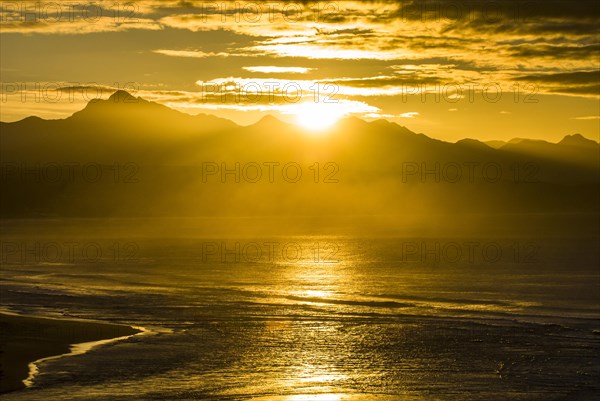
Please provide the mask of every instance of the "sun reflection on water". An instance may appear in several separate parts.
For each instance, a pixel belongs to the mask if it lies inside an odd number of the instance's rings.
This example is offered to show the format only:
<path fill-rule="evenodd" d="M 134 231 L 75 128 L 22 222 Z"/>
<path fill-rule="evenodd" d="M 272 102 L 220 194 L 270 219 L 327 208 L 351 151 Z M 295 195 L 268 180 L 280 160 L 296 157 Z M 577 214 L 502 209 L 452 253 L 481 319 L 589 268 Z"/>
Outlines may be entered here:
<path fill-rule="evenodd" d="M 317 298 L 327 298 L 332 296 L 333 292 L 332 291 L 324 290 L 304 290 L 300 291 L 292 291 L 292 295 L 300 297 Z"/>
<path fill-rule="evenodd" d="M 339 401 L 343 400 L 343 395 L 339 394 L 305 394 L 300 395 L 293 395 L 287 398 L 288 401 Z"/>
<path fill-rule="evenodd" d="M 322 375 L 307 377 L 300 378 L 299 381 L 303 382 L 316 383 L 333 382 L 332 381 L 338 380 L 342 377 L 329 374 L 324 374 Z"/>
<path fill-rule="evenodd" d="M 339 331 L 338 323 L 321 318 L 323 314 L 328 315 L 332 308 L 340 308 L 334 301 L 348 297 L 348 292 L 341 289 L 348 288 L 348 283 L 354 279 L 343 263 L 324 263 L 319 261 L 299 263 L 281 270 L 278 279 L 281 285 L 277 294 L 287 305 L 307 305 L 308 309 L 298 309 L 301 313 L 298 320 L 294 319 L 286 321 L 271 322 L 265 326 L 265 341 L 287 345 L 283 348 L 269 357 L 277 361 L 287 360 L 287 365 L 281 376 L 274 378 L 271 384 L 281 394 L 288 394 L 269 398 L 270 401 L 335 401 L 350 400 L 352 396 L 343 392 L 351 373 L 343 370 L 343 364 L 338 364 L 338 354 L 348 346 L 344 337 L 347 333 Z M 306 238 L 305 248 L 314 243 L 319 242 L 320 238 Z"/>

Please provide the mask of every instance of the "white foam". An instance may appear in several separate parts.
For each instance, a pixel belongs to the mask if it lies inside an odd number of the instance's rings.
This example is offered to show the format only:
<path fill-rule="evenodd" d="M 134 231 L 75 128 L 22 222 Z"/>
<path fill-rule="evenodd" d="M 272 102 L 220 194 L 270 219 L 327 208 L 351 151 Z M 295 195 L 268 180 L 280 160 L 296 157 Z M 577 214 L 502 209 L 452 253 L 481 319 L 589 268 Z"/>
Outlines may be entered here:
<path fill-rule="evenodd" d="M 30 387 L 33 385 L 33 381 L 35 377 L 39 372 L 38 364 L 64 357 L 78 355 L 86 353 L 99 346 L 127 339 L 134 336 L 150 334 L 154 333 L 154 332 L 143 327 L 137 326 L 130 326 L 140 331 L 141 332 L 130 335 L 107 339 L 89 342 L 73 344 L 70 344 L 70 352 L 62 354 L 47 357 L 39 359 L 28 364 L 29 373 L 27 378 L 22 381 L 26 387 Z"/>

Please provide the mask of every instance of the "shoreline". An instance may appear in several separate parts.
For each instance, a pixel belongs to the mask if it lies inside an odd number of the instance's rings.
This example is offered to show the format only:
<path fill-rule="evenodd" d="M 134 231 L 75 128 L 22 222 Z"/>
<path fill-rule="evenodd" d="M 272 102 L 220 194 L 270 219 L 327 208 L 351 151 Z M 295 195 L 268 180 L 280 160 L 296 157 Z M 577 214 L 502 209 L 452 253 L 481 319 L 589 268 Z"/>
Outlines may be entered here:
<path fill-rule="evenodd" d="M 0 313 L 0 352 L 0 369 L 2 376 L 0 383 L 0 394 L 24 389 L 33 385 L 35 377 L 39 372 L 39 364 L 55 359 L 87 353 L 91 350 L 103 345 L 127 339 L 131 337 L 150 333 L 150 331 L 142 327 L 80 319 L 58 318 L 35 315 L 23 315 L 3 310 Z"/>

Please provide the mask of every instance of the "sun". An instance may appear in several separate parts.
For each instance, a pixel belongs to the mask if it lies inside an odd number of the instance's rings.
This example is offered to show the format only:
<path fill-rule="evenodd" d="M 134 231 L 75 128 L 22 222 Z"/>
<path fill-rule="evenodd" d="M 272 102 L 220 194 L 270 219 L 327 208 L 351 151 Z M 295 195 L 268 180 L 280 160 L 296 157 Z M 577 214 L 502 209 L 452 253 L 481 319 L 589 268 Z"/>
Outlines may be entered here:
<path fill-rule="evenodd" d="M 296 123 L 305 128 L 312 131 L 318 131 L 326 129 L 330 127 L 343 117 L 345 113 L 338 103 L 308 102 L 304 102 L 294 106 L 292 113 L 296 115 Z"/>

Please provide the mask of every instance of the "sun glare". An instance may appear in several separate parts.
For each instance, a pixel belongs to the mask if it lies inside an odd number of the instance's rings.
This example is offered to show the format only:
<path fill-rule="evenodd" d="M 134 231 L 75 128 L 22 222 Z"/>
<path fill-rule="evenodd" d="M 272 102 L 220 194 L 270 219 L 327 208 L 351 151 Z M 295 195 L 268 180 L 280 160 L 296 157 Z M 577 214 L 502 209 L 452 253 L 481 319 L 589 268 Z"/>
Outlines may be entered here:
<path fill-rule="evenodd" d="M 335 124 L 345 114 L 339 104 L 333 103 L 332 104 L 322 103 L 307 102 L 295 105 L 293 112 L 295 114 L 297 124 L 307 129 L 315 131 L 323 130 Z"/>

